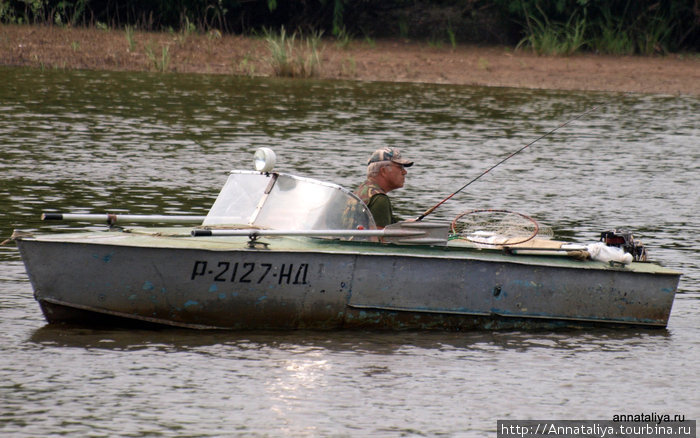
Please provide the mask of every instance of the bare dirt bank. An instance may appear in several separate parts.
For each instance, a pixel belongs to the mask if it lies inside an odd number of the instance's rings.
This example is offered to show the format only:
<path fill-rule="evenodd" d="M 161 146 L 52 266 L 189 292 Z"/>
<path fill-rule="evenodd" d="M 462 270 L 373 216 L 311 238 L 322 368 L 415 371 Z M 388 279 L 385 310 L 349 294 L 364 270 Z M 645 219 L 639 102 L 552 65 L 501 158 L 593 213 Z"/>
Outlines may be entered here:
<path fill-rule="evenodd" d="M 588 54 L 565 57 L 540 56 L 503 47 L 439 46 L 401 40 L 355 41 L 342 48 L 330 39 L 321 43 L 319 76 L 323 79 L 417 82 L 571 90 L 587 90 L 700 96 L 700 54 L 674 55 L 647 57 L 629 56 L 619 57 Z M 189 34 L 136 32 L 129 38 L 124 30 L 76 29 L 52 27 L 0 25 L 0 65 L 27 66 L 46 68 L 131 71 L 161 70 L 179 72 L 266 76 L 273 75 L 267 44 L 262 39 L 213 33 L 205 35 Z"/>

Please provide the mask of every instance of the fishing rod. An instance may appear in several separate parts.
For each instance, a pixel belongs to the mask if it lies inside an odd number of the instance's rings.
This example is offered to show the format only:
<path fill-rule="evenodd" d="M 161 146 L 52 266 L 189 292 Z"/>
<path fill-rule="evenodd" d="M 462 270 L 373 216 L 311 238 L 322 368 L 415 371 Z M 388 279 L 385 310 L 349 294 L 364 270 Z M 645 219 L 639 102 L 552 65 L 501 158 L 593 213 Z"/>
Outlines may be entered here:
<path fill-rule="evenodd" d="M 576 116 L 570 119 L 544 134 L 522 147 L 512 153 L 471 180 L 459 189 L 448 196 L 426 211 L 415 220 L 420 221 L 431 213 L 444 203 L 495 168 L 527 148 L 538 141 L 553 133 L 559 129 L 567 125 L 589 113 L 597 109 L 599 106 L 595 106 Z"/>

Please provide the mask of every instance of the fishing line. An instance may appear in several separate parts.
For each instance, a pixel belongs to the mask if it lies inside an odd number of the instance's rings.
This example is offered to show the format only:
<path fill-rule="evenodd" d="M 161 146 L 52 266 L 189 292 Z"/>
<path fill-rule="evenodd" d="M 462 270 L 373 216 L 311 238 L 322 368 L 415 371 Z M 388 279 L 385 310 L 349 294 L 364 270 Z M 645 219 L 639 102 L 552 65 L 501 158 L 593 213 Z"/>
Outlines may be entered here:
<path fill-rule="evenodd" d="M 556 127 L 515 151 L 468 182 L 459 189 L 448 196 L 426 211 L 415 220 L 420 221 L 431 213 L 444 203 L 476 181 L 503 163 L 524 150 L 533 144 L 576 120 L 597 109 L 598 105 L 572 118 Z"/>

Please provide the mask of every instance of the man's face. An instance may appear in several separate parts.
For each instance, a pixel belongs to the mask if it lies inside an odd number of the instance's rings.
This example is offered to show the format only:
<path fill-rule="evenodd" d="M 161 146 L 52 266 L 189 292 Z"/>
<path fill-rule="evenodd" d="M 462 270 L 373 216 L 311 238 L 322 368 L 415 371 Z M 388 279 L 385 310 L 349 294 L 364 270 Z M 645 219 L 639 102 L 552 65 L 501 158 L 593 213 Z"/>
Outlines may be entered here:
<path fill-rule="evenodd" d="M 404 166 L 400 164 L 392 162 L 391 164 L 382 168 L 382 171 L 385 172 L 385 179 L 390 187 L 390 191 L 404 186 L 405 178 L 407 172 Z"/>

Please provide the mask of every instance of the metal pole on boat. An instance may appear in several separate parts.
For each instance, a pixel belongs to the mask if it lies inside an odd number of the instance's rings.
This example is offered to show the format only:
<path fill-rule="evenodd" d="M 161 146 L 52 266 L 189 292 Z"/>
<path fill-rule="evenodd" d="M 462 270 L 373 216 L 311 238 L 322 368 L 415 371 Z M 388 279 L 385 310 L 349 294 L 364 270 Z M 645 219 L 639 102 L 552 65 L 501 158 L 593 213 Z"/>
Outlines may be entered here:
<path fill-rule="evenodd" d="M 420 221 L 431 213 L 444 203 L 473 183 L 488 173 L 492 170 L 538 141 L 546 137 L 561 128 L 597 109 L 599 106 L 595 106 L 561 124 L 553 129 L 549 131 L 522 147 L 512 153 L 471 180 L 459 189 L 442 200 L 432 207 L 427 210 L 415 220 Z"/>
<path fill-rule="evenodd" d="M 388 226 L 381 230 L 375 229 L 368 230 L 364 229 L 291 230 L 269 229 L 236 229 L 232 228 L 216 229 L 195 229 L 191 231 L 191 237 L 241 236 L 245 236 L 252 240 L 266 236 L 291 236 L 314 237 L 378 237 L 389 243 L 431 245 L 446 245 L 449 228 L 449 223 L 431 223 L 399 222 Z"/>
<path fill-rule="evenodd" d="M 126 222 L 161 223 L 202 223 L 206 216 L 188 215 L 142 215 L 120 214 L 90 214 L 68 213 L 42 213 L 41 220 L 60 220 L 71 221 L 94 222 L 105 222 L 109 224 L 113 224 L 117 222 Z"/>
<path fill-rule="evenodd" d="M 196 229 L 191 231 L 191 236 L 196 237 L 227 236 L 247 236 L 252 237 L 275 236 L 297 236 L 320 237 L 349 237 L 356 236 L 373 237 L 396 236 L 410 236 L 421 235 L 421 232 L 410 232 L 400 231 L 391 233 L 383 230 L 345 230 L 341 229 L 335 230 L 284 230 L 262 229 Z"/>

